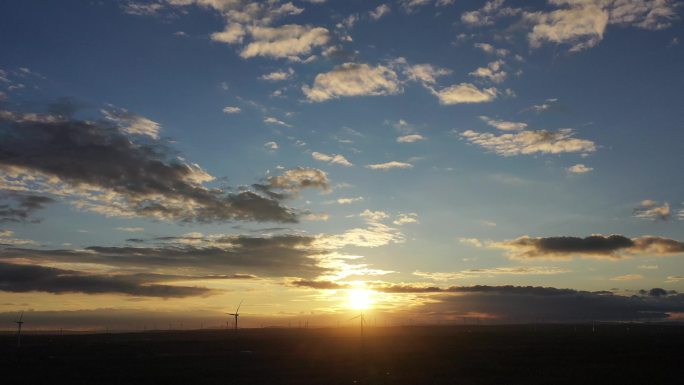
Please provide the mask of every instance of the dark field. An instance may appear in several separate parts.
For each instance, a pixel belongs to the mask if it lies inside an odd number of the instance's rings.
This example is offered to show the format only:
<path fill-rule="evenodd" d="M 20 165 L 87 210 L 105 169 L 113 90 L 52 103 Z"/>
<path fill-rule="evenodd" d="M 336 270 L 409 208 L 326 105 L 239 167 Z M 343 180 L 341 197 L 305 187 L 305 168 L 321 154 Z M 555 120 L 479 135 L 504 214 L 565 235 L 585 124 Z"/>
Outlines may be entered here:
<path fill-rule="evenodd" d="M 237 331 L 217 330 L 85 335 L 26 335 L 20 350 L 13 335 L 0 335 L 0 360 L 2 384 L 337 384 L 655 384 L 684 384 L 684 327 L 660 325 L 601 325 L 594 334 L 588 325 L 528 326 L 483 326 L 372 328 L 367 331 L 363 348 L 357 329 L 244 329 Z"/>

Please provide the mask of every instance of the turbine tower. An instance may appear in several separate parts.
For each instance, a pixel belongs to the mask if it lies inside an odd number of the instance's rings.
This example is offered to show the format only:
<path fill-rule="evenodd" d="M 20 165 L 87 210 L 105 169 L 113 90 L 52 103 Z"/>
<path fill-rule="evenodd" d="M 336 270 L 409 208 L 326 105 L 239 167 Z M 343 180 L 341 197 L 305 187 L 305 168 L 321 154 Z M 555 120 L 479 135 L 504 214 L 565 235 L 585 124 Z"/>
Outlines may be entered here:
<path fill-rule="evenodd" d="M 349 319 L 348 321 L 351 321 L 355 319 L 360 318 L 360 329 L 361 343 L 363 346 L 364 342 L 364 334 L 363 330 L 365 321 L 365 318 L 363 312 L 360 313 L 360 314 L 356 316 Z"/>
<path fill-rule="evenodd" d="M 239 313 L 239 309 L 243 301 L 244 300 L 241 300 L 235 312 L 236 313 L 226 313 L 232 316 L 234 316 L 235 320 L 234 329 L 236 332 L 238 328 L 238 321 Z"/>
<path fill-rule="evenodd" d="M 22 326 L 24 322 L 23 320 L 23 316 L 24 312 L 22 311 L 18 320 L 14 322 L 17 324 L 17 347 L 21 347 L 21 334 Z"/>

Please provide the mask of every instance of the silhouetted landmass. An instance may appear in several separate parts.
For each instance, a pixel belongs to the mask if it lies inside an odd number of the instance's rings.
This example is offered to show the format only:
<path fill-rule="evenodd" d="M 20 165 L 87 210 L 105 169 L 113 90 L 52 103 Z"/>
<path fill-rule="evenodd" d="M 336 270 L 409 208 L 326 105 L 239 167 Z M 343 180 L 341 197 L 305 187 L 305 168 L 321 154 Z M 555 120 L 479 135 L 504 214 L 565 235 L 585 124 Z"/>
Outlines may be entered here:
<path fill-rule="evenodd" d="M 363 346 L 357 329 L 242 329 L 237 332 L 222 330 L 178 331 L 114 334 L 68 335 L 25 335 L 20 349 L 15 346 L 15 336 L 8 334 L 0 335 L 0 358 L 3 384 L 354 384 L 621 384 L 682 384 L 682 359 L 684 355 L 684 327 L 675 325 L 598 325 L 594 333 L 591 325 L 552 325 L 413 327 L 367 328 Z"/>

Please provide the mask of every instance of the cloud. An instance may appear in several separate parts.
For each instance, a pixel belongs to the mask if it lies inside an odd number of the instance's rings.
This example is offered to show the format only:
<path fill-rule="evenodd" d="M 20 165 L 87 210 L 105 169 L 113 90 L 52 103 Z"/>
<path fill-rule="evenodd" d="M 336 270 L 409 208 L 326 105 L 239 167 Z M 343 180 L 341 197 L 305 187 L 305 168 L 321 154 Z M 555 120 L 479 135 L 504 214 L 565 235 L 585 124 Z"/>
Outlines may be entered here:
<path fill-rule="evenodd" d="M 513 122 L 493 119 L 486 116 L 480 116 L 479 118 L 487 124 L 491 126 L 500 130 L 507 131 L 517 131 L 525 129 L 528 125 L 526 123 L 518 122 Z"/>
<path fill-rule="evenodd" d="M 77 208 L 110 216 L 133 217 L 138 216 L 180 221 L 213 222 L 240 220 L 293 222 L 297 219 L 294 211 L 281 205 L 278 200 L 245 190 L 234 193 L 203 186 L 215 178 L 198 166 L 176 156 L 174 151 L 160 142 L 147 140 L 138 141 L 136 136 L 129 136 L 108 120 L 83 120 L 51 115 L 3 114 L 0 118 L 0 132 L 5 139 L 0 144 L 0 187 L 6 191 L 31 191 L 33 196 L 39 194 L 68 200 Z M 39 202 L 37 207 L 47 202 L 44 197 Z"/>
<path fill-rule="evenodd" d="M 27 245 L 32 245 L 37 244 L 36 242 L 31 240 L 14 238 L 14 232 L 10 230 L 4 229 L 0 229 L 0 245 L 6 246 Z"/>
<path fill-rule="evenodd" d="M 116 230 L 124 232 L 144 232 L 144 228 L 142 227 L 117 227 Z"/>
<path fill-rule="evenodd" d="M 339 198 L 333 202 L 335 202 L 338 204 L 344 205 L 359 202 L 365 199 L 362 197 L 354 197 L 352 198 Z"/>
<path fill-rule="evenodd" d="M 499 242 L 490 242 L 485 245 L 486 247 L 506 250 L 507 256 L 512 259 L 520 260 L 543 259 L 550 259 L 571 260 L 574 256 L 613 259 L 620 259 L 635 255 L 662 256 L 676 255 L 684 253 L 684 243 L 676 240 L 661 237 L 647 236 L 628 238 L 622 235 L 594 235 L 583 238 L 565 236 L 557 237 L 533 237 L 525 236 L 510 240 Z"/>
<path fill-rule="evenodd" d="M 269 176 L 266 180 L 266 184 L 255 184 L 254 186 L 258 191 L 272 192 L 273 189 L 282 190 L 290 194 L 297 194 L 303 189 L 310 188 L 319 189 L 325 192 L 331 191 L 330 182 L 327 173 L 319 169 L 303 167 L 286 170 L 280 176 Z"/>
<path fill-rule="evenodd" d="M 522 131 L 512 134 L 504 134 L 498 135 L 490 133 L 481 133 L 470 130 L 461 133 L 460 136 L 470 142 L 502 156 L 524 155 L 537 153 L 548 154 L 554 154 L 578 152 L 587 153 L 596 151 L 596 144 L 590 140 L 574 138 L 574 130 L 570 129 L 562 129 L 558 131 L 537 130 L 535 131 Z"/>
<path fill-rule="evenodd" d="M 401 226 L 402 225 L 414 223 L 419 223 L 418 219 L 418 215 L 415 213 L 403 213 L 398 215 L 396 219 L 393 222 L 393 224 Z"/>
<path fill-rule="evenodd" d="M 552 12 L 528 12 L 524 14 L 524 18 L 533 25 L 532 30 L 528 35 L 529 45 L 536 49 L 546 42 L 550 43 L 570 45 L 570 51 L 578 51 L 596 46 L 602 39 L 608 24 L 615 24 L 653 30 L 668 28 L 677 16 L 674 9 L 675 3 L 669 0 L 650 1 L 646 0 L 549 0 L 550 4 L 560 7 Z"/>
<path fill-rule="evenodd" d="M 121 5 L 123 11 L 128 14 L 138 16 L 148 16 L 155 15 L 161 11 L 164 7 L 163 4 L 157 3 L 142 3 L 131 1 Z"/>
<path fill-rule="evenodd" d="M 223 112 L 229 114 L 234 114 L 239 113 L 242 111 L 241 108 L 234 106 L 228 106 L 223 108 Z"/>
<path fill-rule="evenodd" d="M 438 97 L 440 104 L 447 105 L 489 102 L 495 100 L 498 94 L 498 91 L 495 87 L 480 89 L 469 83 L 460 83 L 460 84 L 449 86 L 438 91 L 434 89 L 430 88 L 431 92 Z"/>
<path fill-rule="evenodd" d="M 400 136 L 395 140 L 399 143 L 411 143 L 424 140 L 426 138 L 419 134 L 410 134 L 408 135 Z"/>
<path fill-rule="evenodd" d="M 488 54 L 494 54 L 498 56 L 503 57 L 507 56 L 510 52 L 509 50 L 501 48 L 497 48 L 492 45 L 488 43 L 476 43 L 475 42 L 474 47 L 479 49 Z"/>
<path fill-rule="evenodd" d="M 157 140 L 159 137 L 160 124 L 156 122 L 139 115 L 131 113 L 124 109 L 117 109 L 112 108 L 108 109 L 103 109 L 102 112 L 105 118 L 117 124 L 124 133 L 135 135 L 146 135 Z"/>
<path fill-rule="evenodd" d="M 317 160 L 330 163 L 350 167 L 354 165 L 343 156 L 338 154 L 328 155 L 323 153 L 317 152 L 312 152 L 312 157 Z"/>
<path fill-rule="evenodd" d="M 486 67 L 481 67 L 468 74 L 473 76 L 487 79 L 494 83 L 500 83 L 504 81 L 507 76 L 507 74 L 502 68 L 504 64 L 505 64 L 503 60 L 498 60 L 489 63 Z"/>
<path fill-rule="evenodd" d="M 390 68 L 380 65 L 372 67 L 367 64 L 346 63 L 336 67 L 330 72 L 318 74 L 315 78 L 313 86 L 305 86 L 301 88 L 308 100 L 315 102 L 319 102 L 342 97 L 346 97 L 376 95 L 389 95 L 399 93 L 403 91 L 400 83 L 395 72 Z"/>
<path fill-rule="evenodd" d="M 370 221 L 377 222 L 388 218 L 389 216 L 390 215 L 382 211 L 372 211 L 367 209 L 358 215 Z"/>
<path fill-rule="evenodd" d="M 254 26 L 247 28 L 253 40 L 246 45 L 239 55 L 244 58 L 252 58 L 257 56 L 261 56 L 277 58 L 296 58 L 303 55 L 309 55 L 313 48 L 325 45 L 330 41 L 329 31 L 325 28 L 293 24 L 289 24 L 276 27 L 268 27 Z"/>
<path fill-rule="evenodd" d="M 227 24 L 223 31 L 219 32 L 215 32 L 210 35 L 211 40 L 225 43 L 230 44 L 235 44 L 242 43 L 247 31 L 245 29 L 241 24 L 231 23 Z"/>
<path fill-rule="evenodd" d="M 264 144 L 264 147 L 270 150 L 275 150 L 279 149 L 279 145 L 275 142 L 271 141 Z"/>
<path fill-rule="evenodd" d="M 71 270 L 66 270 L 49 267 L 33 265 L 13 264 L 0 262 L 0 291 L 18 293 L 33 292 L 37 291 L 57 294 L 72 293 L 101 294 L 121 294 L 146 297 L 160 297 L 165 298 L 198 296 L 210 294 L 210 289 L 199 287 L 175 286 L 148 282 L 143 278 L 133 275 L 113 275 L 87 274 Z"/>
<path fill-rule="evenodd" d="M 355 228 L 347 230 L 340 234 L 328 235 L 321 237 L 316 241 L 315 245 L 328 249 L 338 249 L 346 246 L 367 247 L 371 248 L 384 246 L 391 243 L 402 243 L 404 240 L 403 234 L 396 229 L 378 222 L 368 222 L 367 228 Z"/>
<path fill-rule="evenodd" d="M 416 271 L 412 274 L 414 275 L 436 281 L 442 281 L 477 278 L 483 276 L 506 275 L 554 275 L 567 273 L 572 271 L 567 269 L 557 267 L 537 266 L 515 266 L 511 267 L 499 267 L 491 268 L 471 269 L 453 272 L 426 272 Z"/>
<path fill-rule="evenodd" d="M 256 237 L 237 235 L 220 235 L 213 238 L 194 233 L 188 236 L 174 237 L 162 237 L 152 240 L 159 245 L 144 247 L 129 247 L 91 246 L 84 249 L 51 250 L 39 249 L 13 248 L 0 249 L 0 260 L 7 262 L 12 261 L 19 261 L 42 265 L 51 264 L 82 263 L 102 265 L 117 270 L 140 271 L 159 271 L 165 274 L 173 274 L 181 270 L 183 274 L 200 275 L 221 275 L 248 274 L 267 277 L 315 277 L 329 270 L 318 265 L 321 257 L 330 251 L 318 244 L 327 236 L 282 235 L 267 237 Z"/>
<path fill-rule="evenodd" d="M 394 161 L 384 163 L 367 165 L 366 168 L 377 170 L 381 170 L 386 171 L 392 169 L 409 169 L 413 168 L 413 165 L 409 163 Z"/>
<path fill-rule="evenodd" d="M 263 121 L 267 124 L 278 125 L 284 126 L 287 127 L 291 127 L 293 126 L 280 120 L 276 118 L 272 117 L 265 117 Z"/>
<path fill-rule="evenodd" d="M 643 279 L 643 275 L 639 274 L 626 274 L 628 275 L 623 275 L 612 277 L 611 276 L 610 280 L 615 281 L 630 281 L 641 280 Z"/>
<path fill-rule="evenodd" d="M 472 314 L 505 322 L 514 319 L 524 322 L 537 322 L 541 319 L 547 322 L 585 322 L 589 320 L 606 321 L 659 320 L 667 319 L 672 312 L 681 312 L 684 308 L 684 296 L 677 294 L 658 296 L 624 296 L 606 292 L 592 292 L 546 287 L 518 286 L 455 286 L 445 289 L 431 297 L 431 301 L 426 301 L 424 306 L 416 310 L 422 313 L 428 313 L 436 317 L 467 317 Z M 419 294 L 421 287 L 403 287 L 405 293 L 413 289 Z M 389 288 L 390 291 L 401 292 L 402 287 Z M 430 292 L 427 287 L 424 292 Z"/>
<path fill-rule="evenodd" d="M 290 78 L 294 75 L 294 71 L 291 67 L 286 71 L 277 71 L 266 74 L 263 75 L 259 77 L 259 79 L 273 82 L 286 80 Z"/>
<path fill-rule="evenodd" d="M 391 12 L 391 9 L 389 5 L 385 4 L 382 4 L 378 6 L 373 10 L 369 12 L 370 17 L 374 20 L 378 20 Z"/>
<path fill-rule="evenodd" d="M 452 72 L 450 70 L 442 68 L 436 68 L 429 64 L 419 64 L 415 65 L 404 67 L 403 73 L 407 76 L 409 80 L 422 82 L 423 83 L 429 85 L 435 84 L 438 77 L 444 76 L 449 74 Z"/>
<path fill-rule="evenodd" d="M 588 167 L 583 164 L 576 164 L 572 166 L 567 168 L 567 172 L 574 174 L 582 174 L 590 172 L 594 170 L 592 167 Z"/>
<path fill-rule="evenodd" d="M 5 222 L 37 222 L 38 220 L 32 217 L 36 211 L 43 209 L 47 204 L 54 203 L 55 200 L 46 196 L 30 194 L 28 188 L 21 188 L 22 192 L 0 190 L 0 223 Z M 4 186 L 0 179 L 0 188 Z"/>
<path fill-rule="evenodd" d="M 519 13 L 519 9 L 508 7 L 502 7 L 505 0 L 491 0 L 486 2 L 484 6 L 480 9 L 473 11 L 464 12 L 461 16 L 461 21 L 470 26 L 482 26 L 494 24 L 495 20 L 504 17 L 513 16 Z"/>
<path fill-rule="evenodd" d="M 645 200 L 641 202 L 639 207 L 634 209 L 634 216 L 638 218 L 643 218 L 647 219 L 668 221 L 671 217 L 671 213 L 670 206 L 668 202 L 664 202 L 661 206 L 657 204 L 659 203 L 651 200 Z"/>

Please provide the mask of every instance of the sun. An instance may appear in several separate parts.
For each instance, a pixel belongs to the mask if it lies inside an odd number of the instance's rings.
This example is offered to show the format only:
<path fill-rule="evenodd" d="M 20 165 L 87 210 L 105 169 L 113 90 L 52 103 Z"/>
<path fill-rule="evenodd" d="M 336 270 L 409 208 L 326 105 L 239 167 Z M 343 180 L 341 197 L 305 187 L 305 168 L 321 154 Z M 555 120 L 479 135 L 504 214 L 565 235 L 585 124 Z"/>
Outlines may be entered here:
<path fill-rule="evenodd" d="M 369 309 L 372 305 L 374 301 L 372 297 L 373 292 L 370 290 L 364 289 L 358 288 L 360 289 L 352 289 L 348 290 L 348 299 L 350 308 L 357 310 L 362 310 Z"/>

